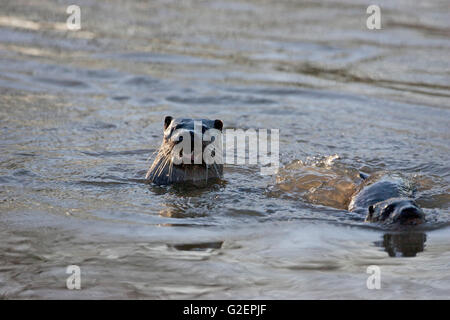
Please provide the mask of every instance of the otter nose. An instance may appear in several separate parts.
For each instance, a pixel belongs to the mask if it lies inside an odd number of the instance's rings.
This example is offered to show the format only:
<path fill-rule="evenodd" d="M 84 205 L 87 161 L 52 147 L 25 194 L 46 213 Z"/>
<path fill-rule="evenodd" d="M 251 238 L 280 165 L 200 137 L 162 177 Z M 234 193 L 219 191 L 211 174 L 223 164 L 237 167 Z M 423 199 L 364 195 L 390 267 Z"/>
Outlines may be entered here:
<path fill-rule="evenodd" d="M 424 214 L 422 210 L 416 207 L 406 207 L 402 208 L 399 214 L 398 219 L 399 219 L 401 223 L 407 223 L 405 224 L 412 223 L 419 223 L 423 222 L 424 218 Z"/>

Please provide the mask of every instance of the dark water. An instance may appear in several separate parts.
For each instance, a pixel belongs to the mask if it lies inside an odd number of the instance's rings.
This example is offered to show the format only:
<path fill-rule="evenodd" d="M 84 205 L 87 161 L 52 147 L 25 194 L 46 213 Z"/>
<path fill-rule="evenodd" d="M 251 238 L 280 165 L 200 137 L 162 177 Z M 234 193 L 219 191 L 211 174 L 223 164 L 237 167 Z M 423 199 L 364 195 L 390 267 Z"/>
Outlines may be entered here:
<path fill-rule="evenodd" d="M 0 296 L 6 298 L 379 298 L 448 298 L 450 293 L 449 176 L 450 19 L 448 1 L 378 1 L 382 12 L 382 30 L 367 30 L 366 25 L 368 1 L 317 2 L 283 1 L 81 1 L 81 31 L 66 31 L 66 8 L 72 1 L 41 1 L 1 0 L 0 13 Z M 201 189 L 177 187 L 153 187 L 142 182 L 150 163 L 147 159 L 158 148 L 162 135 L 162 122 L 165 115 L 222 119 L 226 128 L 280 128 L 280 160 L 285 168 L 276 176 L 261 176 L 256 165 L 226 166 L 223 182 Z M 312 176 L 340 184 L 359 169 L 368 173 L 383 170 L 400 173 L 417 186 L 417 200 L 428 215 L 428 223 L 414 231 L 392 231 L 365 224 L 345 211 L 320 204 L 337 198 L 335 191 L 314 193 L 304 187 Z M 81 266 L 82 291 L 66 290 L 66 266 L 73 264 Z M 378 265 L 381 269 L 381 290 L 367 290 L 367 266 Z"/>

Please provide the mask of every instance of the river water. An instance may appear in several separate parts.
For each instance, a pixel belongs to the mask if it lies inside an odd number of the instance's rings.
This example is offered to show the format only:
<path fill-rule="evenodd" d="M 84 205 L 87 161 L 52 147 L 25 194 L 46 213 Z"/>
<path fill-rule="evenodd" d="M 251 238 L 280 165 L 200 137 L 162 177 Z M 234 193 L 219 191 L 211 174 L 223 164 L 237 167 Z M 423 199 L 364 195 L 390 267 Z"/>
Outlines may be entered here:
<path fill-rule="evenodd" d="M 450 293 L 449 174 L 450 21 L 448 1 L 380 1 L 382 30 L 366 29 L 368 1 L 258 1 L 254 0 L 168 1 L 77 1 L 81 9 L 81 31 L 66 30 L 66 9 L 73 1 L 47 1 L 1 0 L 0 11 L 0 296 L 7 299 L 164 298 L 210 299 L 267 298 L 281 299 L 342 298 L 359 299 L 448 298 Z M 204 188 L 158 187 L 146 184 L 143 179 L 151 163 L 148 159 L 161 143 L 164 116 L 222 119 L 226 128 L 280 129 L 280 173 L 263 177 L 256 165 L 226 165 L 223 181 Z M 415 183 L 417 200 L 427 215 L 427 224 L 410 230 L 390 230 L 363 222 L 335 204 L 337 198 L 345 196 L 339 186 L 360 171 L 370 173 L 382 170 L 399 173 Z M 73 264 L 81 268 L 81 290 L 66 289 L 66 267 Z M 380 266 L 381 290 L 369 290 L 366 284 L 368 265 Z M 315 180 L 335 182 L 314 193 Z"/>

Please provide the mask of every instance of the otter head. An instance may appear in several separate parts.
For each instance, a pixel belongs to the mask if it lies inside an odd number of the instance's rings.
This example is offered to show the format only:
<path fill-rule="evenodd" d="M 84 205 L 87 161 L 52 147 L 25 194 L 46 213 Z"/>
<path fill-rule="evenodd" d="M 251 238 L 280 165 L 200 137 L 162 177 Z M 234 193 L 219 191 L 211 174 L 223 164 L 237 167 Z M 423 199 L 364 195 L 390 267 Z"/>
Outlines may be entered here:
<path fill-rule="evenodd" d="M 425 214 L 416 203 L 414 200 L 406 198 L 394 198 L 379 202 L 368 207 L 368 214 L 366 218 L 366 222 L 378 222 L 388 224 L 415 225 L 423 223 L 425 220 Z"/>
<path fill-rule="evenodd" d="M 173 182 L 180 182 L 190 180 L 196 180 L 197 178 L 220 177 L 222 173 L 221 150 L 221 134 L 224 123 L 220 120 L 174 118 L 170 116 L 166 116 L 164 120 L 164 134 L 162 143 L 154 162 L 147 173 L 146 178 L 158 184 L 167 184 Z M 207 168 L 212 168 L 209 172 Z"/>
<path fill-rule="evenodd" d="M 203 156 L 206 149 L 214 142 L 217 135 L 222 132 L 223 124 L 222 120 L 192 119 L 175 119 L 170 116 L 166 116 L 164 122 L 164 131 L 163 146 L 165 145 L 171 149 L 171 161 L 176 165 L 188 165 L 192 164 L 199 165 L 204 165 L 208 163 L 207 159 Z M 212 149 L 212 156 L 215 157 L 215 151 Z"/>

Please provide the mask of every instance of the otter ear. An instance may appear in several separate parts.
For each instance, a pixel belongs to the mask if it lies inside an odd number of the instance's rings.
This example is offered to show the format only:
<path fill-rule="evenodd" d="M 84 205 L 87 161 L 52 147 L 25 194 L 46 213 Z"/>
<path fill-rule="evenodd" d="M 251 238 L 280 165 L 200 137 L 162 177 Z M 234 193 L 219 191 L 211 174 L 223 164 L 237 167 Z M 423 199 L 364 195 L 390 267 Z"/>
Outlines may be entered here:
<path fill-rule="evenodd" d="M 166 116 L 164 120 L 164 130 L 167 129 L 168 125 L 169 126 L 173 119 L 174 118 L 170 116 Z"/>
<path fill-rule="evenodd" d="M 216 119 L 214 122 L 214 128 L 219 130 L 222 131 L 223 127 L 223 122 L 220 120 Z"/>

